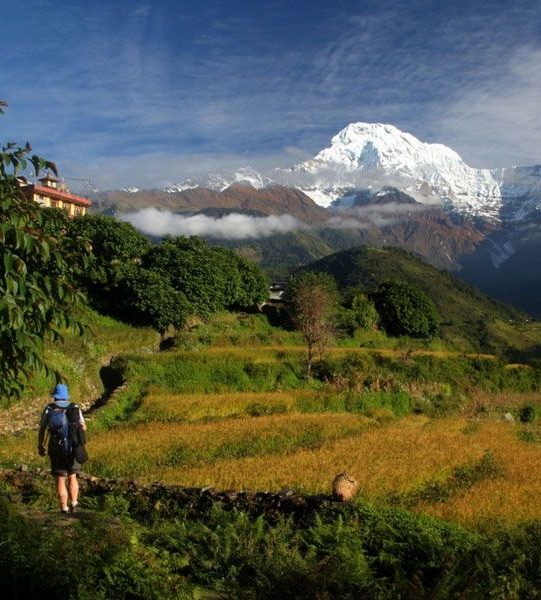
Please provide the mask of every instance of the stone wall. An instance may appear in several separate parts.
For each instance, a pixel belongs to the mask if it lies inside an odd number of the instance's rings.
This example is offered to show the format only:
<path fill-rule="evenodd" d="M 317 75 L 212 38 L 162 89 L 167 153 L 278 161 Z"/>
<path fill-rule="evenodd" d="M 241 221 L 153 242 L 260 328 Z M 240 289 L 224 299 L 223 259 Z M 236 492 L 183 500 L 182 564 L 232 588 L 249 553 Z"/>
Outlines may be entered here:
<path fill-rule="evenodd" d="M 219 506 L 225 509 L 235 509 L 246 512 L 255 517 L 261 515 L 271 519 L 284 515 L 291 516 L 297 520 L 302 520 L 321 510 L 345 505 L 334 500 L 329 495 L 301 495 L 291 489 L 284 489 L 278 492 L 260 491 L 238 491 L 232 490 L 218 491 L 211 487 L 197 488 L 185 488 L 167 485 L 160 482 L 144 485 L 128 479 L 107 479 L 81 475 L 79 480 L 82 496 L 98 498 L 111 494 L 122 497 L 128 501 L 130 513 L 138 518 L 171 517 L 181 513 L 195 516 L 209 510 L 214 506 Z M 47 470 L 29 470 L 22 467 L 17 470 L 0 470 L 0 478 L 10 484 L 10 501 L 24 503 L 29 502 L 35 495 L 39 483 L 51 478 Z"/>

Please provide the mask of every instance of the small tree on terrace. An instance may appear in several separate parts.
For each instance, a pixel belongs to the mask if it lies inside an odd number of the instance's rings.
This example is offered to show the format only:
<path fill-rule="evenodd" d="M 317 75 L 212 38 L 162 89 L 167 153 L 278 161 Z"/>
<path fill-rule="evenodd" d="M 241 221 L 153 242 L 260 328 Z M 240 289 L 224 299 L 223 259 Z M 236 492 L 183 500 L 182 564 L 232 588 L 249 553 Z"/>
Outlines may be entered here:
<path fill-rule="evenodd" d="M 325 273 L 301 272 L 288 286 L 283 297 L 290 305 L 292 318 L 297 328 L 303 335 L 307 348 L 307 377 L 311 376 L 313 363 L 315 358 L 321 360 L 327 343 L 334 333 L 338 306 L 339 297 L 335 281 L 331 276 Z"/>

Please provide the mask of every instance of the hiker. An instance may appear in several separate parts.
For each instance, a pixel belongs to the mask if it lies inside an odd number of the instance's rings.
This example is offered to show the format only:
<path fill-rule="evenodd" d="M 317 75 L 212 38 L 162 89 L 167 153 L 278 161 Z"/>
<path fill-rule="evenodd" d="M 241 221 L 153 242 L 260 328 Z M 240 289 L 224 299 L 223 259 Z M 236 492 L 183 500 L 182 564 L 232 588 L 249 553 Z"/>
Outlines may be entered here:
<path fill-rule="evenodd" d="M 79 406 L 70 402 L 68 386 L 64 384 L 56 384 L 52 396 L 54 402 L 46 406 L 41 416 L 38 437 L 38 452 L 40 456 L 45 456 L 45 439 L 48 434 L 48 453 L 51 463 L 51 473 L 56 478 L 57 490 L 61 513 L 65 515 L 75 512 L 78 504 L 78 495 L 79 489 L 77 476 L 82 467 L 75 457 L 76 450 L 80 460 L 85 453 L 84 449 L 86 426 L 85 421 Z M 68 496 L 71 504 L 68 507 Z"/>

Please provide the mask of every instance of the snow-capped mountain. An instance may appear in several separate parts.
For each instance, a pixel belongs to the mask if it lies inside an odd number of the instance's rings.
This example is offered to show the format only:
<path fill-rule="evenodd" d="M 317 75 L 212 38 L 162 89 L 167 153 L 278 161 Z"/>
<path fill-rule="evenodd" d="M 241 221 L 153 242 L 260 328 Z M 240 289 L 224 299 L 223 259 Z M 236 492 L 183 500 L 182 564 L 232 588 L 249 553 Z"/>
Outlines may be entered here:
<path fill-rule="evenodd" d="M 389 124 L 355 122 L 348 125 L 332 138 L 330 146 L 322 150 L 311 159 L 287 169 L 276 169 L 265 175 L 249 167 L 230 172 L 221 171 L 190 178 L 170 186 L 164 191 L 172 193 L 199 187 L 221 192 L 234 183 L 248 184 L 259 190 L 275 183 L 297 188 L 306 194 L 319 205 L 325 207 L 349 207 L 361 192 L 374 195 L 384 187 L 394 187 L 413 197 L 422 204 L 439 206 L 448 212 L 467 216 L 507 222 L 519 221 L 532 212 L 541 210 L 541 166 L 498 169 L 478 169 L 468 166 L 455 151 L 442 144 L 425 143 Z"/>
<path fill-rule="evenodd" d="M 412 135 L 387 124 L 371 124 L 358 122 L 350 124 L 331 139 L 331 146 L 318 153 L 314 158 L 295 166 L 293 170 L 300 173 L 308 173 L 315 178 L 312 185 L 302 190 L 317 202 L 330 204 L 350 195 L 349 190 L 362 188 L 375 190 L 384 185 L 392 185 L 404 191 L 422 203 L 442 205 L 445 209 L 463 214 L 498 218 L 502 203 L 501 189 L 494 173 L 487 169 L 475 169 L 467 165 L 456 152 L 441 144 L 430 144 L 422 142 Z"/>
<path fill-rule="evenodd" d="M 235 183 L 248 184 L 256 189 L 260 189 L 274 182 L 270 178 L 259 173 L 251 167 L 244 167 L 232 172 L 220 172 L 208 173 L 186 179 L 167 187 L 164 191 L 171 193 L 181 192 L 190 189 L 194 189 L 198 187 L 205 188 L 220 192 L 225 190 L 231 185 Z"/>

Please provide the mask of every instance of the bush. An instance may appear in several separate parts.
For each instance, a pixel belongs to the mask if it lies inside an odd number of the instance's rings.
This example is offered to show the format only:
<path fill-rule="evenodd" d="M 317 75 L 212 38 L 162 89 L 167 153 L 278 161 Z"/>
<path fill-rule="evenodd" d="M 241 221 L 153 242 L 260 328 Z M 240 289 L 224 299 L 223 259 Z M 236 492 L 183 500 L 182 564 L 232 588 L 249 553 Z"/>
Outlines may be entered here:
<path fill-rule="evenodd" d="M 406 335 L 416 338 L 427 338 L 434 337 L 438 332 L 440 319 L 435 304 L 424 292 L 412 285 L 402 282 L 387 282 L 380 286 L 375 295 L 375 304 L 383 325 L 387 332 L 393 335 Z"/>
<path fill-rule="evenodd" d="M 531 405 L 526 405 L 521 407 L 519 411 L 519 420 L 523 423 L 532 423 L 536 419 L 537 415 L 537 411 L 535 406 Z"/>

